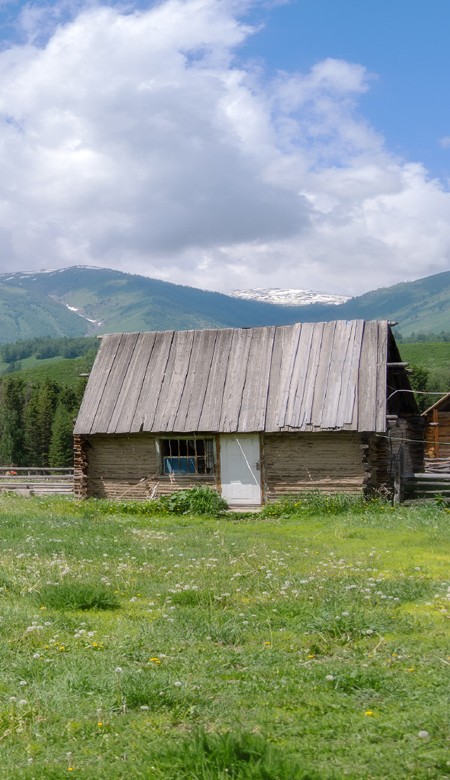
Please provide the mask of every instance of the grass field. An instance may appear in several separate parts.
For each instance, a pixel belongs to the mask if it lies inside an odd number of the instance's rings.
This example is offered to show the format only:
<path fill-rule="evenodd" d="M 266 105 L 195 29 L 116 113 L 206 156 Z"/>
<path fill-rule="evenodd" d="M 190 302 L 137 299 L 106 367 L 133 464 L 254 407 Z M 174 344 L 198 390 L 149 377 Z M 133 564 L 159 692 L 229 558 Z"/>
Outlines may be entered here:
<path fill-rule="evenodd" d="M 39 360 L 34 356 L 25 359 L 21 361 L 22 369 L 11 374 L 6 373 L 7 364 L 0 362 L 0 376 L 8 377 L 21 378 L 25 381 L 34 382 L 42 382 L 48 379 L 64 385 L 72 387 L 76 387 L 80 380 L 80 374 L 89 370 L 90 366 L 85 356 L 78 357 L 73 359 L 57 357 Z"/>
<path fill-rule="evenodd" d="M 401 343 L 398 345 L 403 358 L 413 364 L 432 370 L 436 370 L 446 368 L 450 371 L 450 342 L 418 342 L 414 343 Z"/>
<path fill-rule="evenodd" d="M 411 364 L 426 369 L 429 373 L 429 387 L 433 390 L 439 390 L 450 392 L 450 342 L 419 342 L 415 343 L 400 343 L 399 347 L 402 358 Z M 430 403 L 433 403 L 436 399 L 430 398 Z"/>
<path fill-rule="evenodd" d="M 257 778 L 268 780 L 338 780 L 346 778 L 450 778 L 447 683 L 450 664 L 448 641 L 449 595 L 449 511 L 437 506 L 403 507 L 300 503 L 286 516 L 270 509 L 271 516 L 226 516 L 218 517 L 132 514 L 133 506 L 55 499 L 0 497 L 0 630 L 0 741 L 2 778 L 178 779 Z"/>

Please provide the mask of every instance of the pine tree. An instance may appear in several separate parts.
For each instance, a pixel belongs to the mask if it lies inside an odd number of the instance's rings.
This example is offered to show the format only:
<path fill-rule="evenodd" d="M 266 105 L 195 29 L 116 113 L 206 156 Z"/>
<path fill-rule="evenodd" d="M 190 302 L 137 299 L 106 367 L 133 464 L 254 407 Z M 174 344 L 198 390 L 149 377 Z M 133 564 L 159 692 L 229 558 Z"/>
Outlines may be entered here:
<path fill-rule="evenodd" d="M 69 408 L 60 400 L 57 406 L 53 419 L 52 432 L 49 453 L 49 464 L 51 468 L 70 467 L 73 465 L 73 424 L 74 412 L 69 406 Z"/>
<path fill-rule="evenodd" d="M 26 458 L 24 450 L 23 424 L 24 404 L 24 384 L 22 380 L 10 378 L 1 382 L 0 391 L 0 462 L 5 465 L 24 465 Z"/>
<path fill-rule="evenodd" d="M 52 433 L 52 426 L 60 389 L 55 382 L 48 380 L 32 387 L 29 399 L 25 409 L 24 418 L 24 427 L 25 447 L 28 461 L 27 465 L 33 466 L 48 467 L 49 463 L 49 451 Z"/>

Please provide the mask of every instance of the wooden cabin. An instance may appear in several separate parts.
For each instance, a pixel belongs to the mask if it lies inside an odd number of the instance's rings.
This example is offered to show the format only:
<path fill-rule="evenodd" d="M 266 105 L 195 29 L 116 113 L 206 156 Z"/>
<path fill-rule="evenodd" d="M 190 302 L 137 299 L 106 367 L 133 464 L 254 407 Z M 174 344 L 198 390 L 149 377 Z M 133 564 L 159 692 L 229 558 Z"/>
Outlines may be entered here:
<path fill-rule="evenodd" d="M 256 506 L 288 494 L 310 491 L 365 493 L 394 490 L 400 475 L 420 470 L 423 464 L 421 419 L 389 323 L 356 320 L 259 328 L 114 334 L 104 336 L 90 376 L 75 427 L 75 488 L 78 496 L 136 500 L 154 497 L 197 485 L 208 485 L 221 493 L 231 506 Z"/>
<path fill-rule="evenodd" d="M 426 422 L 425 445 L 425 453 L 430 471 L 434 468 L 444 469 L 450 472 L 450 393 L 448 393 L 423 413 L 423 416 Z"/>

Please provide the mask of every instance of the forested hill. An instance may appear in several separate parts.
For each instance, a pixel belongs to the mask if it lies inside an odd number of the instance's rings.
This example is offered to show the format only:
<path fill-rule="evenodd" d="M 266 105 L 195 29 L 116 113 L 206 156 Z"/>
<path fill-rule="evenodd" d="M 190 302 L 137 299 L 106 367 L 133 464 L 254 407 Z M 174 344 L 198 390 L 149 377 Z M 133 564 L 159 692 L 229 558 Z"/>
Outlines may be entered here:
<path fill-rule="evenodd" d="M 304 307 L 288 307 L 239 299 L 219 293 L 173 284 L 150 278 L 107 269 L 74 267 L 58 271 L 29 274 L 16 273 L 0 275 L 0 343 L 28 338 L 34 335 L 57 336 L 71 336 L 120 332 L 227 327 L 243 327 L 288 324 L 301 320 Z M 317 308 L 322 309 L 326 320 L 326 309 L 333 308 L 325 305 Z M 62 315 L 58 321 L 57 312 Z"/>
<path fill-rule="evenodd" d="M 104 333 L 193 328 L 240 327 L 286 324 L 302 321 L 328 321 L 334 319 L 386 319 L 399 321 L 402 334 L 450 332 L 450 271 L 370 292 L 339 305 L 314 304 L 303 306 L 286 306 L 236 298 L 221 294 L 112 270 L 78 266 L 56 271 L 29 274 L 17 273 L 0 275 L 0 344 L 38 336 L 50 337 L 96 335 Z"/>

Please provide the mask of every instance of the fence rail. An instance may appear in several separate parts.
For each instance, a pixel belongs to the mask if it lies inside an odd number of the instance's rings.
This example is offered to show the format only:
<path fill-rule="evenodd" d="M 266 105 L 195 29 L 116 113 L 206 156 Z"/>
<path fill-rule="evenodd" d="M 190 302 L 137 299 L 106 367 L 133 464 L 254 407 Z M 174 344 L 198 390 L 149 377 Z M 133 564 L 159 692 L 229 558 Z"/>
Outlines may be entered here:
<path fill-rule="evenodd" d="M 73 476 L 73 468 L 67 468 L 17 467 L 17 466 L 0 466 L 0 493 L 5 491 L 31 495 L 72 495 L 74 491 Z"/>
<path fill-rule="evenodd" d="M 425 458 L 424 463 L 425 468 L 425 472 L 438 473 L 446 473 L 450 474 L 450 457 L 445 458 Z"/>
<path fill-rule="evenodd" d="M 441 497 L 450 503 L 450 473 L 434 472 L 435 473 L 428 472 L 424 473 L 417 473 L 413 476 L 405 479 L 403 486 L 404 498 L 432 498 Z"/>

